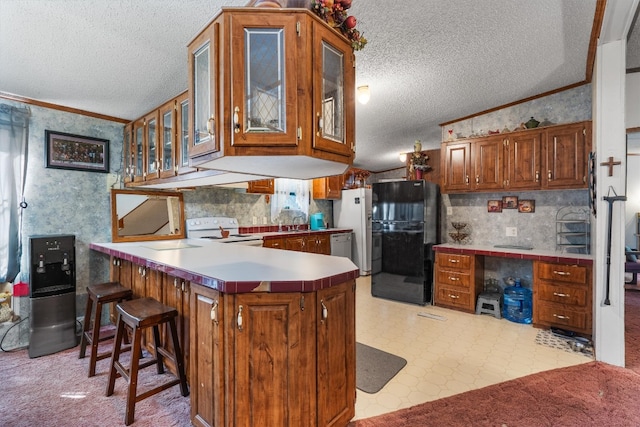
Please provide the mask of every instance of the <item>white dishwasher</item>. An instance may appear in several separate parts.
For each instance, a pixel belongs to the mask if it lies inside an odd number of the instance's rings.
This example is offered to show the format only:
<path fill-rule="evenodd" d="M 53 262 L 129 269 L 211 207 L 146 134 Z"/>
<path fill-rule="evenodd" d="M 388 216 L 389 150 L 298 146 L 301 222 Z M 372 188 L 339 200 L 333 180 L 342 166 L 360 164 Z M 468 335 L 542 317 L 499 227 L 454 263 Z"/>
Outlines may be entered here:
<path fill-rule="evenodd" d="M 331 255 L 336 256 L 346 257 L 350 259 L 352 258 L 352 233 L 338 233 L 330 235 L 330 239 Z"/>

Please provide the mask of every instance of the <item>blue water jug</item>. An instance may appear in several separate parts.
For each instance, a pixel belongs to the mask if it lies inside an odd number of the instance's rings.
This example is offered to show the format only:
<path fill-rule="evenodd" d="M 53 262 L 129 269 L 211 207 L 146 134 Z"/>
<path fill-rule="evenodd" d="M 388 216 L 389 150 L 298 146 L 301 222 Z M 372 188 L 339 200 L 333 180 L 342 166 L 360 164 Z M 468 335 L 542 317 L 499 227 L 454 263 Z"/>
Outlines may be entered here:
<path fill-rule="evenodd" d="M 532 324 L 532 292 L 530 289 L 522 287 L 519 279 L 516 279 L 515 285 L 507 287 L 504 291 L 503 298 L 503 317 L 513 322 L 527 324 Z"/>

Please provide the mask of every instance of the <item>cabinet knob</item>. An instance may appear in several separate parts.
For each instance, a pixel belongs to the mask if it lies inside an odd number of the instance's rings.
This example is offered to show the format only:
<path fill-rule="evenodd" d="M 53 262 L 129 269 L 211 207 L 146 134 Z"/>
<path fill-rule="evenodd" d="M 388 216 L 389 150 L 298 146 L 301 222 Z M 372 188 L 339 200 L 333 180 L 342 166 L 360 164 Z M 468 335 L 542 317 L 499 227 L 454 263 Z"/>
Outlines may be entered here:
<path fill-rule="evenodd" d="M 539 175 L 540 175 L 539 171 L 535 171 L 535 182 L 539 182 Z"/>
<path fill-rule="evenodd" d="M 550 170 L 548 170 L 548 179 L 551 180 L 552 180 L 552 171 Z"/>
<path fill-rule="evenodd" d="M 243 307 L 244 306 L 240 305 L 237 317 L 237 322 L 238 330 L 241 331 L 243 330 L 243 317 L 242 315 Z"/>
<path fill-rule="evenodd" d="M 217 325 L 219 324 L 218 317 L 218 302 L 219 301 L 215 300 L 211 308 L 210 316 L 212 321 Z"/>

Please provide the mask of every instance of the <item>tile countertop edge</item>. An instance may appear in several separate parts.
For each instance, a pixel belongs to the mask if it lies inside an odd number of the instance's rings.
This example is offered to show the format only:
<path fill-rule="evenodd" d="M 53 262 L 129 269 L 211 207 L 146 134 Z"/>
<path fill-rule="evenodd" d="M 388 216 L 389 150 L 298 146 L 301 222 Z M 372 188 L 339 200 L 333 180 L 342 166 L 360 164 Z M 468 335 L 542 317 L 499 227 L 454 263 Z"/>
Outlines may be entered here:
<path fill-rule="evenodd" d="M 532 260 L 583 265 L 593 265 L 593 255 L 581 254 L 574 254 L 532 249 L 532 250 L 508 248 L 497 248 L 492 246 L 474 245 L 440 244 L 433 246 L 433 250 L 437 252 L 443 252 L 459 254 L 475 255 Z"/>
<path fill-rule="evenodd" d="M 359 269 L 350 261 L 352 267 L 327 274 L 313 279 L 303 278 L 287 280 L 278 279 L 270 280 L 223 280 L 204 273 L 187 269 L 176 264 L 154 260 L 132 253 L 134 248 L 144 245 L 149 242 L 134 242 L 130 243 L 90 243 L 90 249 L 111 256 L 119 258 L 186 280 L 197 283 L 224 293 L 244 293 L 256 291 L 277 292 L 309 292 L 331 287 L 349 280 L 354 280 L 359 277 Z M 282 252 L 284 263 L 289 259 L 290 251 L 265 248 L 264 250 Z M 310 256 L 327 257 L 327 255 L 306 254 Z"/>

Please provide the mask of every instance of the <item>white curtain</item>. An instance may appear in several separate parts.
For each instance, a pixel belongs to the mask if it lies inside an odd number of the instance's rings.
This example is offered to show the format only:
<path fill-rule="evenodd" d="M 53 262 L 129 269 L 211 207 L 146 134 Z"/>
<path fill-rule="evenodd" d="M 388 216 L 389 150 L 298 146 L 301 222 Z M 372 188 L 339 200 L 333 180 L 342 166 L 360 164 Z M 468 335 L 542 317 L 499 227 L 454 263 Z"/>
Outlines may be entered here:
<path fill-rule="evenodd" d="M 271 200 L 271 215 L 272 223 L 291 224 L 294 217 L 303 217 L 303 222 L 306 222 L 309 209 L 310 198 L 309 189 L 309 181 L 283 178 L 276 178 L 274 185 L 274 194 Z"/>
<path fill-rule="evenodd" d="M 20 237 L 22 218 L 22 211 L 26 205 L 23 199 L 23 193 L 26 170 L 27 148 L 29 113 L 29 109 L 21 109 L 0 103 L 0 282 L 12 282 L 19 272 L 21 252 L 21 241 Z"/>

